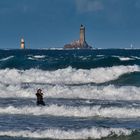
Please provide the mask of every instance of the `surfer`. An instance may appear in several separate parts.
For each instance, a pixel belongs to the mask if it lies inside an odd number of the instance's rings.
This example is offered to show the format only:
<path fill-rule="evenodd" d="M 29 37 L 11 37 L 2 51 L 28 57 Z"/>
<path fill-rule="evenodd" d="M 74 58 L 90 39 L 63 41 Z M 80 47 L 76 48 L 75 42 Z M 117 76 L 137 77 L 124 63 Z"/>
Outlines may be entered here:
<path fill-rule="evenodd" d="M 41 91 L 43 90 L 39 89 L 38 89 L 36 94 L 37 98 L 37 105 L 41 105 L 45 106 L 45 104 L 43 100 L 43 93 Z"/>

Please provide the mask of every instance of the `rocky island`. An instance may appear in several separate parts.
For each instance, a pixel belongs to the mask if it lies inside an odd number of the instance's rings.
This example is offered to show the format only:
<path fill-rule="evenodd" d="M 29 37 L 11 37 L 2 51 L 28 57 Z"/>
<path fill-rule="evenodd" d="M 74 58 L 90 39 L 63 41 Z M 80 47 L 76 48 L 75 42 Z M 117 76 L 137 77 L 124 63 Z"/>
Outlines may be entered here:
<path fill-rule="evenodd" d="M 80 30 L 80 39 L 72 42 L 72 43 L 64 45 L 64 49 L 92 49 L 92 47 L 88 45 L 88 44 L 85 39 L 85 28 L 81 23 Z"/>

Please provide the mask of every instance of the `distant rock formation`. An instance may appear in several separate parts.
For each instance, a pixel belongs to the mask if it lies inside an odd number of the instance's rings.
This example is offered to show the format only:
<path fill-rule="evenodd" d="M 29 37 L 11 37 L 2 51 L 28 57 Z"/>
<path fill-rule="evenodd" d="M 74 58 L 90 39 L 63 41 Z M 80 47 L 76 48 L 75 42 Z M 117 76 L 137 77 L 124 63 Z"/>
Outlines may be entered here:
<path fill-rule="evenodd" d="M 80 39 L 73 42 L 69 44 L 66 44 L 64 47 L 64 49 L 91 49 L 92 47 L 88 45 L 85 39 L 85 28 L 82 24 L 80 27 Z"/>

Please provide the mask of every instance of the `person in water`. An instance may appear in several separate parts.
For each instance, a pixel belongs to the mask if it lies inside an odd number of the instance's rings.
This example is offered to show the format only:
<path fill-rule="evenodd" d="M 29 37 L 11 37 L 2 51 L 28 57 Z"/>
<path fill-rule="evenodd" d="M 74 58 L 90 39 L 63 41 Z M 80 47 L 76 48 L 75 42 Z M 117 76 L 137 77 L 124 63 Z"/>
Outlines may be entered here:
<path fill-rule="evenodd" d="M 43 90 L 39 89 L 38 89 L 36 94 L 37 98 L 37 105 L 41 105 L 45 106 L 45 104 L 43 100 L 43 93 L 41 91 Z"/>

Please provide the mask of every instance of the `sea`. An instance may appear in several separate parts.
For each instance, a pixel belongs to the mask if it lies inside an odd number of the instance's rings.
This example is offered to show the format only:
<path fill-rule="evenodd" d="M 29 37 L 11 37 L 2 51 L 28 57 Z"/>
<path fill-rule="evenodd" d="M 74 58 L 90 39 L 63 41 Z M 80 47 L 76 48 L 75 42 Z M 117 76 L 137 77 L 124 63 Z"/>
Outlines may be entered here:
<path fill-rule="evenodd" d="M 0 140 L 70 140 L 140 140 L 140 49 L 107 49 L 85 50 L 48 50 L 42 49 L 30 50 L 32 49 L 18 50 L 15 49 L 11 50 L 0 50 Z M 44 101 L 47 106 L 36 106 L 36 92 L 40 87 L 44 95 Z"/>

